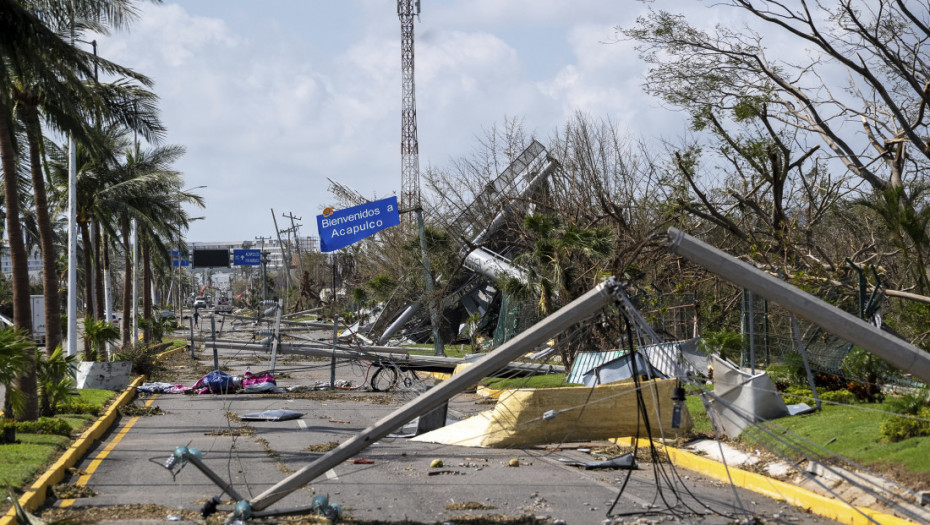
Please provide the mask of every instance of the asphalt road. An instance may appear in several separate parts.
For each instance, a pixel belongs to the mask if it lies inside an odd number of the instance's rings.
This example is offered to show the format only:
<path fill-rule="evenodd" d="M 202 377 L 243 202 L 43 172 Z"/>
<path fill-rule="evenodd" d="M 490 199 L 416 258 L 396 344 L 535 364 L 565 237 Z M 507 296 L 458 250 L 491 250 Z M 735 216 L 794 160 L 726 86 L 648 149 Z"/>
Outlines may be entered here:
<path fill-rule="evenodd" d="M 535 516 L 541 523 L 602 524 L 613 501 L 616 523 L 636 522 L 641 519 L 691 523 L 724 524 L 759 518 L 761 523 L 834 523 L 782 503 L 666 465 L 657 470 L 643 462 L 621 490 L 627 470 L 590 470 L 566 465 L 565 461 L 586 462 L 596 458 L 581 450 L 607 443 L 567 444 L 557 450 L 541 447 L 526 449 L 485 449 L 420 443 L 394 436 L 375 443 L 356 458 L 365 462 L 347 461 L 273 505 L 270 510 L 309 506 L 315 495 L 326 494 L 353 518 L 388 523 L 454 523 L 457 516 Z M 148 502 L 172 509 L 198 510 L 212 496 L 221 496 L 220 515 L 228 514 L 234 501 L 191 464 L 174 475 L 161 466 L 179 444 L 201 450 L 204 464 L 247 499 L 258 495 L 321 455 L 314 447 L 346 440 L 418 394 L 413 389 L 381 394 L 362 390 L 340 390 L 302 395 L 270 394 L 182 395 L 139 396 L 134 405 L 158 407 L 164 414 L 140 417 L 121 416 L 103 441 L 90 451 L 67 482 L 85 484 L 94 494 L 76 499 L 51 501 L 52 505 L 77 509 Z M 278 387 L 305 386 L 330 379 L 330 361 L 279 355 L 275 371 Z M 218 359 L 227 374 L 238 375 L 270 368 L 269 353 L 220 349 Z M 190 386 L 214 364 L 212 350 L 197 350 L 202 369 L 185 368 L 180 359 L 169 362 L 173 382 Z M 484 399 L 474 394 L 459 394 L 449 403 L 450 416 L 459 418 L 491 408 Z M 240 421 L 239 416 L 270 409 L 286 409 L 304 413 L 300 419 L 277 422 Z M 340 362 L 335 376 L 359 386 L 371 371 L 362 364 Z M 442 459 L 444 468 L 429 468 L 433 459 Z M 519 459 L 520 467 L 508 466 L 511 459 Z M 414 386 L 428 387 L 430 379 Z"/>

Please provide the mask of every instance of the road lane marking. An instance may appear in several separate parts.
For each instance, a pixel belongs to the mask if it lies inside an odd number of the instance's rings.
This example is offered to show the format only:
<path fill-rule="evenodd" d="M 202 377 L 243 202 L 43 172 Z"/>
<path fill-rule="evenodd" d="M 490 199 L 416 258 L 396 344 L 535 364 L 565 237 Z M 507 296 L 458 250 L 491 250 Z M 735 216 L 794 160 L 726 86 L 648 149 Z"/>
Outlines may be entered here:
<path fill-rule="evenodd" d="M 338 476 L 332 468 L 325 473 L 327 479 L 334 480 L 338 480 Z M 297 419 L 297 423 L 300 428 L 304 430 L 309 430 L 305 421 L 301 419 Z"/>
<path fill-rule="evenodd" d="M 117 433 L 109 444 L 93 459 L 84 472 L 75 483 L 75 486 L 86 486 L 93 474 L 109 454 L 127 434 L 138 420 L 139 415 L 130 419 L 124 427 Z M 74 497 L 60 501 L 58 507 L 70 507 L 75 501 Z M 159 395 L 156 394 L 144 404 L 145 408 L 150 406 Z"/>

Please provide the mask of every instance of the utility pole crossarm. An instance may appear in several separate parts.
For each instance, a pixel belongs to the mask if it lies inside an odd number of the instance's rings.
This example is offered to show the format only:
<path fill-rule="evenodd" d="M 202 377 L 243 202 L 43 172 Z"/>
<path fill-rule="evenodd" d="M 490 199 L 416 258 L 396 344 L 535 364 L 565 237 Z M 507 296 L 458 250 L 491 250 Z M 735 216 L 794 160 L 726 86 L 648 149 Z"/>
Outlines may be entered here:
<path fill-rule="evenodd" d="M 814 323 L 844 340 L 864 348 L 884 359 L 897 368 L 930 384 L 930 354 L 911 344 L 880 329 L 859 318 L 821 300 L 675 228 L 670 228 L 668 232 L 669 250 L 736 284 L 779 304 L 788 310 Z"/>

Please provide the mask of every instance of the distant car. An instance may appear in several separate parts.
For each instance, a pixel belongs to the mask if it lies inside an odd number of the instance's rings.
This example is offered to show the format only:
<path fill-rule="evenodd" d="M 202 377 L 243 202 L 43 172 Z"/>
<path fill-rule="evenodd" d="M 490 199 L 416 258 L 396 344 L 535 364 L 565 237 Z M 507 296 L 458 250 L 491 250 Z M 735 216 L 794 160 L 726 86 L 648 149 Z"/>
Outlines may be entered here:
<path fill-rule="evenodd" d="M 198 298 L 194 300 L 193 306 L 195 309 L 200 308 L 205 308 L 207 307 L 207 303 L 205 299 L 203 298 Z"/>

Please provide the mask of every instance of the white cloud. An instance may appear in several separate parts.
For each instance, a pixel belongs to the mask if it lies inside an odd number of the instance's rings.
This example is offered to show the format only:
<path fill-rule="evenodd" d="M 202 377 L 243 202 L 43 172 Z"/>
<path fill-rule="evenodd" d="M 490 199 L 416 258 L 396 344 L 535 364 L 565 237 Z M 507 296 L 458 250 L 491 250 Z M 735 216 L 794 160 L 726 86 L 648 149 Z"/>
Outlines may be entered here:
<path fill-rule="evenodd" d="M 192 2 L 146 5 L 143 17 L 130 32 L 101 40 L 101 55 L 153 77 L 171 143 L 185 145 L 189 152 L 178 164 L 190 186 L 206 185 L 207 220 L 193 223 L 191 240 L 249 239 L 273 231 L 269 209 L 303 215 L 304 235 L 316 235 L 315 214 L 334 201 L 326 190 L 328 176 L 370 196 L 386 197 L 398 191 L 400 184 L 400 126 L 401 104 L 400 27 L 393 2 L 363 0 L 319 4 L 284 0 L 271 4 L 226 0 L 222 3 Z M 616 24 L 629 23 L 642 5 L 589 0 L 568 3 L 561 0 L 458 0 L 426 4 L 416 27 L 416 92 L 422 167 L 447 165 L 449 159 L 473 151 L 476 134 L 509 116 L 524 119 L 530 132 L 544 137 L 580 109 L 596 117 L 657 122 L 645 116 L 650 107 L 638 88 L 643 69 L 629 43 L 605 44 Z"/>

